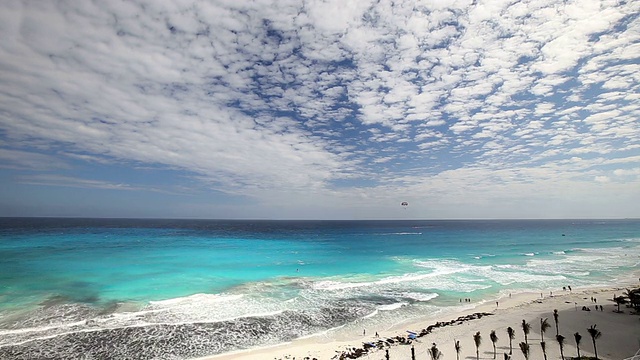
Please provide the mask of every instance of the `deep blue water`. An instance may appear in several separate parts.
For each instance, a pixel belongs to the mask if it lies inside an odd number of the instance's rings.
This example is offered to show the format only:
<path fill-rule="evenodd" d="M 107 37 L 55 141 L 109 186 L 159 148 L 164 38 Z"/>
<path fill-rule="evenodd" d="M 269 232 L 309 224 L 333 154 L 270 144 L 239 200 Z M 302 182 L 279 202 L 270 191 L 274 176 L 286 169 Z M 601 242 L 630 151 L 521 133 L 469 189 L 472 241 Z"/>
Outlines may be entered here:
<path fill-rule="evenodd" d="M 609 284 L 640 270 L 640 220 L 379 221 L 233 221 L 187 220 L 65 219 L 20 219 L 0 218 L 0 353 L 15 358 L 46 357 L 73 358 L 75 354 L 111 354 L 116 358 L 186 358 L 275 343 L 333 328 L 387 323 L 436 312 L 459 305 L 459 297 L 470 298 L 475 302 L 492 299 L 507 292 L 544 291 L 570 285 L 574 287 Z M 158 340 L 153 343 L 132 343 L 133 339 L 148 337 Z"/>

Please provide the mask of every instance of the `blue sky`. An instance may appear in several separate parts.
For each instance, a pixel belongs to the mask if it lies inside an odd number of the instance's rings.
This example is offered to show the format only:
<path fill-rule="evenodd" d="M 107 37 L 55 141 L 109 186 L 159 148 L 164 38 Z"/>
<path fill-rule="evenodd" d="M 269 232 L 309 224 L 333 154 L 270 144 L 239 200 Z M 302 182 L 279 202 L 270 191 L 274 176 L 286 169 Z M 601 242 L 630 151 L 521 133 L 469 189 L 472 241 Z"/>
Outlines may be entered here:
<path fill-rule="evenodd" d="M 582 218 L 640 217 L 640 1 L 546 1 L 451 0 L 425 1 L 155 1 L 15 1 L 0 5 L 0 216 L 58 216 L 299 219 Z"/>

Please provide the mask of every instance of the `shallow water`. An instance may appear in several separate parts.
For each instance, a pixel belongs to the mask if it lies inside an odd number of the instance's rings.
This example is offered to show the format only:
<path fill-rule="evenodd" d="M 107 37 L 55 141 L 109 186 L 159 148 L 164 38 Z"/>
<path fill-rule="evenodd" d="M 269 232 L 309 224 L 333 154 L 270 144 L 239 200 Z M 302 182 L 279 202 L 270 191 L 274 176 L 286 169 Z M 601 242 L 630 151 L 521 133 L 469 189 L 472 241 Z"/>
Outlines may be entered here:
<path fill-rule="evenodd" d="M 394 323 L 419 315 L 429 315 L 460 304 L 459 298 L 471 298 L 474 303 L 510 292 L 532 291 L 607 284 L 640 267 L 640 221 L 626 220 L 585 221 L 246 221 L 72 219 L 0 219 L 0 286 L 0 358 L 96 358 L 175 359 L 209 355 L 226 351 L 278 343 L 335 327 L 358 328 Z"/>

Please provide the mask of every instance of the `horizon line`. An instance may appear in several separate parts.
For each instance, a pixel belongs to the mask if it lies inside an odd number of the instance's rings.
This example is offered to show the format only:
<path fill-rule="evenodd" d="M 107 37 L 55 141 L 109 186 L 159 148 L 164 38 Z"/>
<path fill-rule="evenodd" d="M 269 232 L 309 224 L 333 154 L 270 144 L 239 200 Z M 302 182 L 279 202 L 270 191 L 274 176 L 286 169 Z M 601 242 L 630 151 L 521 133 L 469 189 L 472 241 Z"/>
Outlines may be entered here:
<path fill-rule="evenodd" d="M 392 218 L 347 219 L 334 219 L 330 218 L 324 219 L 302 218 L 298 219 L 293 218 L 289 219 L 285 218 L 280 219 L 276 218 L 222 218 L 178 217 L 174 218 L 170 217 L 93 217 L 71 216 L 0 216 L 0 219 L 80 219 L 103 220 L 188 220 L 211 221 L 542 221 L 561 220 L 565 221 L 574 220 L 640 220 L 640 217 L 610 218 L 515 218 L 430 218 L 426 219 L 410 218 L 400 219 Z"/>

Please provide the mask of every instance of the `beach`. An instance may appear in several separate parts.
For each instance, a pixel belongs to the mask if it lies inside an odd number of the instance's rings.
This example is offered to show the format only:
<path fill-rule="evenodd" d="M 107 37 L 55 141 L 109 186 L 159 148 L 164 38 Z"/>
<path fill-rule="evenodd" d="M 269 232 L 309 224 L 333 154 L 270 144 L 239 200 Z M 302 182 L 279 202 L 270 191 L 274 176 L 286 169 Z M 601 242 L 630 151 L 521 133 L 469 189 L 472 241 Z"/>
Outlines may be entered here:
<path fill-rule="evenodd" d="M 346 335 L 338 330 L 276 346 L 203 358 L 211 360 L 250 359 L 339 359 L 341 354 L 355 354 L 357 349 L 363 349 L 366 343 L 376 344 L 381 339 L 385 344 L 383 349 L 372 348 L 358 358 L 373 360 L 384 359 L 388 349 L 390 359 L 411 359 L 411 347 L 414 347 L 416 359 L 430 359 L 429 350 L 435 343 L 442 354 L 441 360 L 457 360 L 454 342 L 459 339 L 461 347 L 460 359 L 476 359 L 476 348 L 473 336 L 478 331 L 482 337 L 479 353 L 479 359 L 493 359 L 494 354 L 489 332 L 495 330 L 497 336 L 496 347 L 497 359 L 504 359 L 504 353 L 509 353 L 509 340 L 506 327 L 512 327 L 515 333 L 512 343 L 513 348 L 512 359 L 525 359 L 518 343 L 525 341 L 521 324 L 523 319 L 531 325 L 528 341 L 530 348 L 529 359 L 542 359 L 540 320 L 546 318 L 551 326 L 544 333 L 547 359 L 561 359 L 559 346 L 557 342 L 553 310 L 558 309 L 558 332 L 565 337 L 563 353 L 565 357 L 577 357 L 574 333 L 578 332 L 581 336 L 580 351 L 582 356 L 594 356 L 593 342 L 586 329 L 593 325 L 603 334 L 596 342 L 599 359 L 623 359 L 633 356 L 640 348 L 640 316 L 631 313 L 632 309 L 621 306 L 622 313 L 615 312 L 617 306 L 611 299 L 622 294 L 626 288 L 639 287 L 637 282 L 610 287 L 573 289 L 572 291 L 559 289 L 550 293 L 522 293 L 479 304 L 473 310 L 462 313 L 450 313 L 400 324 L 384 330 L 368 329 L 365 335 L 355 334 L 348 338 L 338 338 Z M 418 334 L 431 326 L 430 334 L 416 338 L 410 344 L 400 344 L 396 341 L 388 347 L 386 340 L 401 337 L 407 338 L 410 331 Z M 474 314 L 488 314 L 472 320 L 456 320 Z M 602 311 L 596 309 L 596 304 L 603 307 Z M 583 306 L 588 307 L 590 311 L 583 310 Z"/>

